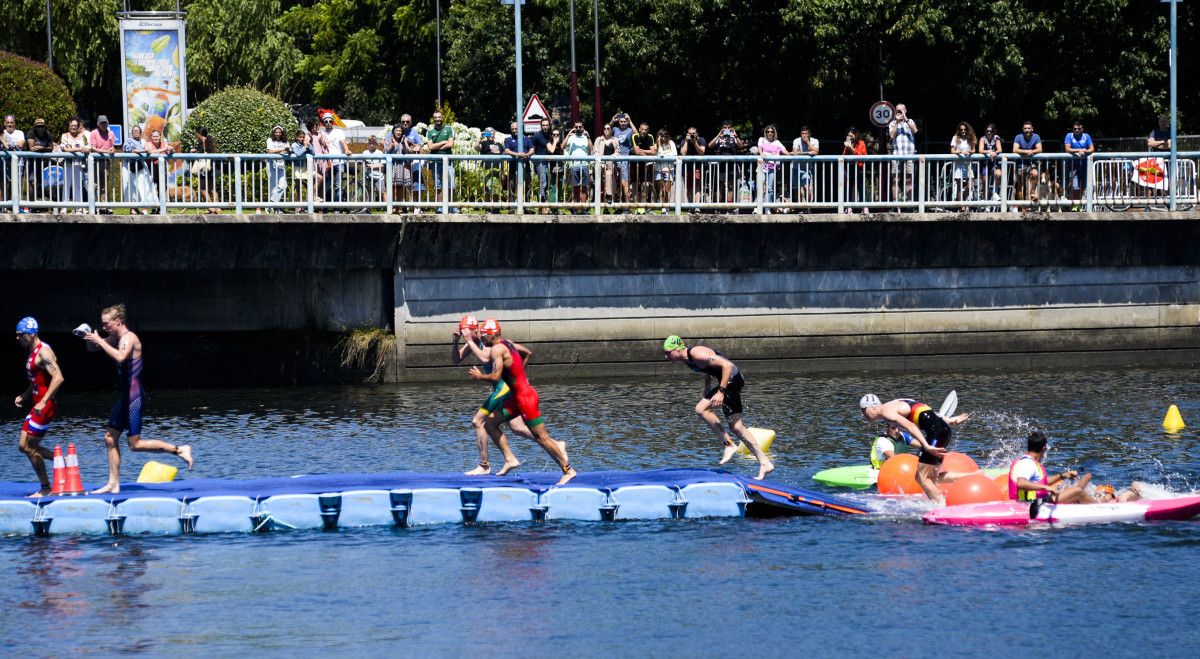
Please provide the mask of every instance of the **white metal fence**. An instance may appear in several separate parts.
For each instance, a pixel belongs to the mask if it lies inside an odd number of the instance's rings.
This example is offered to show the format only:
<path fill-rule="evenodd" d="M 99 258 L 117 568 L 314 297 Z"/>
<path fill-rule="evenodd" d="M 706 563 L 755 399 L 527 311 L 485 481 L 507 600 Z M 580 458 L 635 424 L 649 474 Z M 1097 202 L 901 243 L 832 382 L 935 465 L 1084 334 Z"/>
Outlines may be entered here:
<path fill-rule="evenodd" d="M 0 206 L 9 212 L 134 212 L 155 213 L 212 211 L 312 213 L 319 212 L 568 212 L 573 214 L 731 212 L 777 213 L 950 212 L 969 210 L 991 212 L 1166 209 L 1173 184 L 1179 209 L 1196 207 L 1199 152 L 1180 153 L 1174 176 L 1163 153 L 1104 153 L 1082 158 L 1059 154 L 1024 159 L 1007 154 L 994 159 L 948 155 L 843 157 L 839 156 L 731 156 L 697 157 L 554 156 L 517 160 L 502 156 L 419 155 L 287 156 L 244 154 L 113 155 L 9 152 L 0 155 Z"/>

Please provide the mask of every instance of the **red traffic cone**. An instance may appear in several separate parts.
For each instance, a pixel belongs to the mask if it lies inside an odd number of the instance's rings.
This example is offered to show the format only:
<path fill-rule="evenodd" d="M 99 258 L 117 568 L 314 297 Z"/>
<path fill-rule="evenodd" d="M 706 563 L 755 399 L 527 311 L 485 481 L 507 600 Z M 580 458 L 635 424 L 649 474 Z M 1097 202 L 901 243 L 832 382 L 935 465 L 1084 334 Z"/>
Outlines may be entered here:
<path fill-rule="evenodd" d="M 61 494 L 72 495 L 82 494 L 85 492 L 82 482 L 75 445 L 71 442 L 68 446 L 68 452 L 65 461 L 65 486 Z"/>
<path fill-rule="evenodd" d="M 53 481 L 51 495 L 56 496 L 62 494 L 66 486 L 66 468 L 60 444 L 56 445 L 53 454 Z"/>

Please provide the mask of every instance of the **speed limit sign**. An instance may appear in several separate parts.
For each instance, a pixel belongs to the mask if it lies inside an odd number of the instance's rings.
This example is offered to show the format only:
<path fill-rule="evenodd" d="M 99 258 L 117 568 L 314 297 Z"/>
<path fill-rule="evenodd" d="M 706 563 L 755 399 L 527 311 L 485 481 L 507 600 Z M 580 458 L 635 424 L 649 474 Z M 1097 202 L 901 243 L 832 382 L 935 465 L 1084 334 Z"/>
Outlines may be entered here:
<path fill-rule="evenodd" d="M 895 114 L 895 108 L 891 103 L 881 100 L 872 105 L 869 112 L 870 120 L 873 124 L 879 127 L 887 127 L 892 120 Z"/>

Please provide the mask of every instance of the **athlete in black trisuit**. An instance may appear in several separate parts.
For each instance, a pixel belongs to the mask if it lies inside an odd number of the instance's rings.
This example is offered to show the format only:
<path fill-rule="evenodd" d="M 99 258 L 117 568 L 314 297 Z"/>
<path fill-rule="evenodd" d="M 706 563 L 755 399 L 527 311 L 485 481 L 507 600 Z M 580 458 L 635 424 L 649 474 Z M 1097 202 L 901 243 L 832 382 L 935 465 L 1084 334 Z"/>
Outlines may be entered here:
<path fill-rule="evenodd" d="M 689 348 L 679 336 L 673 335 L 664 340 L 663 349 L 664 355 L 668 360 L 685 364 L 693 371 L 705 375 L 704 393 L 694 410 L 724 444 L 724 452 L 719 464 L 726 464 L 738 450 L 737 443 L 734 438 L 722 425 L 720 419 L 713 410 L 721 409 L 730 428 L 746 445 L 758 461 L 760 468 L 756 479 L 761 479 L 774 470 L 774 466 L 759 446 L 757 441 L 743 422 L 741 392 L 745 385 L 745 379 L 740 370 L 733 362 L 712 348 L 700 346 Z M 718 381 L 716 386 L 711 386 L 714 378 Z"/>

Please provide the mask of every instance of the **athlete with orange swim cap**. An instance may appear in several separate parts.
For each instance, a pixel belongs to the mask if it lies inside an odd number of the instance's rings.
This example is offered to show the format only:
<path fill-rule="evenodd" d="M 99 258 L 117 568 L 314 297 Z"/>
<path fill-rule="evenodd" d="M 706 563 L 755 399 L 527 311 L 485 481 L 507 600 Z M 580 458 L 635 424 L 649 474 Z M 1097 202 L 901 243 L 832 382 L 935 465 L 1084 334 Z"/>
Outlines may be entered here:
<path fill-rule="evenodd" d="M 471 423 L 475 433 L 479 457 L 477 467 L 464 473 L 469 476 L 491 474 L 488 451 L 488 439 L 489 435 L 486 425 L 488 417 L 502 410 L 503 404 L 512 396 L 513 390 L 502 380 L 495 383 L 490 394 L 473 416 Z M 453 333 L 451 361 L 456 365 L 460 364 L 470 350 L 483 365 L 482 370 L 487 373 L 491 368 L 490 348 L 484 346 L 480 337 L 478 320 L 472 315 L 465 315 L 460 321 L 457 329 Z M 493 439 L 504 458 L 504 463 L 497 475 L 505 475 L 520 466 L 520 462 L 512 452 L 505 434 L 501 433 Z M 518 417 L 510 420 L 510 425 L 514 432 L 527 438 L 534 438 L 523 420 Z M 466 340 L 459 346 L 459 338 Z"/>
<path fill-rule="evenodd" d="M 525 372 L 525 365 L 531 351 L 502 337 L 500 322 L 490 317 L 480 327 L 483 343 L 490 349 L 491 367 L 489 373 L 478 367 L 472 367 L 468 374 L 474 379 L 495 382 L 503 381 L 512 389 L 513 395 L 504 404 L 503 421 L 519 417 L 523 419 L 533 435 L 533 439 L 557 462 L 563 474 L 556 485 L 563 485 L 576 477 L 577 473 L 570 465 L 564 442 L 559 442 L 551 438 L 540 414 L 538 393 L 528 381 Z M 494 415 L 488 424 L 489 433 L 495 439 L 499 432 L 500 415 Z"/>

